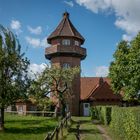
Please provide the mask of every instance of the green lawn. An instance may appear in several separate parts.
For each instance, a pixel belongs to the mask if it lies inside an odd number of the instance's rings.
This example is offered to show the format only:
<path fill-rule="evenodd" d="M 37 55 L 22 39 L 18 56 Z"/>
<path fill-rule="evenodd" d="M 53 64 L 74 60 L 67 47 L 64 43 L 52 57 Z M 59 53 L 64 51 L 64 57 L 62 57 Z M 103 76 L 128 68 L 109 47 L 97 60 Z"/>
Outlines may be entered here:
<path fill-rule="evenodd" d="M 69 133 L 65 133 L 65 140 L 76 140 L 75 133 L 76 135 L 76 129 L 77 121 L 80 121 L 80 136 L 81 140 L 103 140 L 103 139 L 100 133 L 96 127 L 96 125 L 94 125 L 91 121 L 90 117 L 72 117 L 72 119 L 74 122 L 70 128 L 69 131 Z"/>
<path fill-rule="evenodd" d="M 24 116 L 14 115 L 6 114 L 5 117 L 5 132 L 0 132 L 0 140 L 43 140 L 47 133 L 48 132 L 53 130 L 57 124 L 57 120 L 56 120 L 52 118 L 45 117 L 29 116 Z"/>
<path fill-rule="evenodd" d="M 0 140 L 43 140 L 48 132 L 53 131 L 58 122 L 56 119 L 52 118 L 44 117 L 30 116 L 26 116 L 14 115 L 6 114 L 5 117 L 5 130 L 4 132 L 0 132 Z M 73 123 L 72 123 L 67 132 L 67 129 L 64 130 L 64 140 L 76 140 L 76 136 L 75 136 L 77 129 L 76 131 L 77 122 L 80 121 L 80 138 L 83 140 L 103 140 L 102 136 L 98 129 L 97 129 L 95 124 L 92 123 L 90 117 L 72 117 Z"/>

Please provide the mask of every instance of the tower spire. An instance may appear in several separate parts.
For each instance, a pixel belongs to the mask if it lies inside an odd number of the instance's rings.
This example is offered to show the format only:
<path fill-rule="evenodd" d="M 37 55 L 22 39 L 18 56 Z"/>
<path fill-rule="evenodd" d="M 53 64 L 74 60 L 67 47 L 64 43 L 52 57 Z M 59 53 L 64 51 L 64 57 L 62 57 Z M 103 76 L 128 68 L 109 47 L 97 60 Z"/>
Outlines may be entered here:
<path fill-rule="evenodd" d="M 70 15 L 66 10 L 63 14 L 63 18 L 69 18 L 69 14 Z"/>
<path fill-rule="evenodd" d="M 61 21 L 54 31 L 53 31 L 47 39 L 48 43 L 51 44 L 51 41 L 54 39 L 62 37 L 71 37 L 71 38 L 79 40 L 81 42 L 81 46 L 83 44 L 85 40 L 83 36 L 79 33 L 70 20 L 69 15 L 70 15 L 67 11 L 63 13 L 63 17 Z"/>

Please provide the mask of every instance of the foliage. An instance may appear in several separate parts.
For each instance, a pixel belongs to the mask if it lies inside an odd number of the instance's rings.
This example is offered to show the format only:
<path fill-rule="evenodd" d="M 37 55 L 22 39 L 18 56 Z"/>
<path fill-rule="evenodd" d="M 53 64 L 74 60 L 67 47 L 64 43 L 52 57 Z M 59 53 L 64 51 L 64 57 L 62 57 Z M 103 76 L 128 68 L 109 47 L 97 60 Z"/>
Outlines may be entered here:
<path fill-rule="evenodd" d="M 112 118 L 110 126 L 112 130 L 113 131 L 120 137 L 122 138 L 120 139 L 129 140 L 140 140 L 140 118 L 139 113 L 140 115 L 140 109 L 135 107 L 135 108 L 130 107 L 126 108 L 127 107 L 121 108 L 117 107 L 113 107 L 112 109 L 112 113 L 111 118 Z"/>
<path fill-rule="evenodd" d="M 91 107 L 90 109 L 90 113 L 91 119 L 98 119 L 98 113 L 96 107 Z"/>
<path fill-rule="evenodd" d="M 1 116 L 0 120 L 2 123 L 2 125 L 4 125 L 4 108 L 10 105 L 16 101 L 17 99 L 25 97 L 27 92 L 27 87 L 28 89 L 30 81 L 28 78 L 28 73 L 27 69 L 29 64 L 29 62 L 26 57 L 25 59 L 24 57 L 24 53 L 21 53 L 21 47 L 17 39 L 11 31 L 7 29 L 0 25 L 0 102 Z M 0 126 L 2 130 L 3 129 L 2 126 Z"/>
<path fill-rule="evenodd" d="M 70 97 L 70 93 L 72 92 L 72 82 L 77 73 L 79 73 L 79 68 L 76 67 L 72 68 L 61 68 L 52 66 L 50 69 L 50 67 L 46 67 L 44 71 L 39 75 L 37 77 L 34 81 L 31 87 L 30 96 L 31 96 L 37 100 L 35 101 L 41 102 L 47 95 L 52 94 L 50 95 L 56 98 L 54 99 L 60 99 L 59 100 L 60 104 L 62 107 L 62 114 L 65 116 L 63 113 L 65 112 L 66 104 L 67 99 Z M 58 101 L 56 100 L 57 102 L 58 104 Z"/>
<path fill-rule="evenodd" d="M 103 124 L 108 125 L 110 123 L 111 119 L 111 107 L 109 106 L 95 106 L 97 107 L 93 107 L 92 111 L 93 111 L 92 115 L 94 115 L 94 117 L 92 116 L 90 117 L 100 120 Z"/>
<path fill-rule="evenodd" d="M 138 92 L 140 91 L 140 86 L 139 88 L 140 82 L 140 75 L 139 71 L 140 67 L 140 33 L 130 42 L 122 41 L 118 44 L 117 49 L 114 54 L 114 56 L 113 54 L 114 60 L 111 64 L 109 70 L 109 76 L 111 79 L 111 84 L 113 91 L 117 94 L 121 92 L 121 90 L 124 94 L 124 99 L 127 100 L 134 100 L 139 99 L 140 94 L 139 96 Z"/>
<path fill-rule="evenodd" d="M 102 122 L 103 124 L 108 125 L 110 126 L 112 133 L 116 133 L 114 134 L 120 137 L 120 139 L 129 140 L 140 140 L 140 115 L 139 117 L 140 112 L 140 108 L 138 107 L 126 107 L 104 106 L 98 106 L 95 108 L 94 106 L 94 109 L 96 109 L 98 113 L 96 114 L 96 118 Z"/>

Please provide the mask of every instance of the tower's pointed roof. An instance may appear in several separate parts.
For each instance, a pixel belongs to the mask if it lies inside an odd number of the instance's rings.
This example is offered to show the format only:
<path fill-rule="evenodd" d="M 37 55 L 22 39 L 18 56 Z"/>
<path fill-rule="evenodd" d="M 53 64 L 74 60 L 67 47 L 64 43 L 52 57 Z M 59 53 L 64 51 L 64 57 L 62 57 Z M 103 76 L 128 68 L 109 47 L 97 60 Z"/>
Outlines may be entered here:
<path fill-rule="evenodd" d="M 69 18 L 69 14 L 70 13 L 66 12 L 63 14 L 63 18 L 57 27 L 50 35 L 47 39 L 48 43 L 51 43 L 51 40 L 58 37 L 72 37 L 77 38 L 82 41 L 80 42 L 83 44 L 85 39 L 83 37 L 76 29 L 72 23 Z"/>

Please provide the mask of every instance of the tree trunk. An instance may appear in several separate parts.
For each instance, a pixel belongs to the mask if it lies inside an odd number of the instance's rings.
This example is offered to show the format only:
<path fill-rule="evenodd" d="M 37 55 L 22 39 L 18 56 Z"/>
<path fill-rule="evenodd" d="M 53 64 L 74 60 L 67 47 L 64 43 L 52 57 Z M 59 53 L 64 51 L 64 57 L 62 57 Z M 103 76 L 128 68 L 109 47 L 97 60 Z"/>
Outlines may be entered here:
<path fill-rule="evenodd" d="M 4 108 L 0 108 L 0 131 L 3 131 L 4 129 Z"/>
<path fill-rule="evenodd" d="M 63 119 L 66 115 L 66 110 L 65 112 L 66 106 L 65 104 L 62 100 L 61 103 L 62 107 L 61 111 L 61 115 Z"/>
<path fill-rule="evenodd" d="M 58 116 L 58 108 L 59 107 L 55 106 L 54 117 L 57 118 Z"/>

